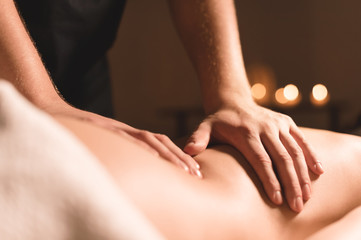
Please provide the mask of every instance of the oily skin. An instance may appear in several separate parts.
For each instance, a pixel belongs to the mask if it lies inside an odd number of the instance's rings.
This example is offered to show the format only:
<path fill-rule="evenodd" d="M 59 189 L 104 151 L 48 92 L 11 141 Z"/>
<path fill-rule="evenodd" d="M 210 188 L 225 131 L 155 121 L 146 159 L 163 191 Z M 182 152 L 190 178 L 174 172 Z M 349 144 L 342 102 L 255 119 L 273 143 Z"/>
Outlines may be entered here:
<path fill-rule="evenodd" d="M 81 122 L 66 118 L 57 119 L 80 139 L 98 158 L 122 189 L 166 237 L 174 239 L 216 239 L 223 238 L 228 239 L 245 237 L 263 239 L 269 237 L 280 239 L 303 239 L 339 219 L 356 207 L 361 205 L 361 188 L 361 177 L 358 170 L 361 166 L 361 138 L 324 131 L 303 129 L 304 133 L 318 149 L 317 153 L 327 171 L 322 178 L 310 173 L 314 197 L 307 201 L 303 211 L 297 214 L 285 203 L 278 207 L 269 200 L 255 172 L 239 152 L 228 146 L 219 146 L 208 150 L 196 157 L 204 174 L 204 178 L 200 179 L 190 176 L 163 159 L 153 156 L 133 143 L 109 131 Z"/>

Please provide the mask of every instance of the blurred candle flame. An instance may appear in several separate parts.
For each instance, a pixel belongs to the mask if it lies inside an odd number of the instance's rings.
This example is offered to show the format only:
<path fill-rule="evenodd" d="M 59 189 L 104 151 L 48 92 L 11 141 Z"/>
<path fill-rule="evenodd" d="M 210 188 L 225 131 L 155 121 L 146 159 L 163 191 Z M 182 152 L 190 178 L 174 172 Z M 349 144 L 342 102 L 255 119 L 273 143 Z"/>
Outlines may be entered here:
<path fill-rule="evenodd" d="M 292 84 L 287 84 L 289 85 L 286 85 L 283 91 L 284 93 L 284 97 L 289 101 L 293 101 L 297 99 L 299 95 L 299 91 L 297 87 L 296 86 Z"/>
<path fill-rule="evenodd" d="M 257 83 L 253 85 L 251 89 L 252 95 L 254 99 L 259 100 L 263 99 L 266 95 L 267 91 L 265 86 L 264 85 L 260 83 Z"/>
<path fill-rule="evenodd" d="M 317 84 L 313 87 L 311 95 L 311 102 L 315 105 L 323 105 L 328 102 L 329 98 L 328 90 L 327 90 L 326 86 L 325 86 L 321 84 Z"/>
<path fill-rule="evenodd" d="M 288 101 L 284 94 L 284 88 L 279 88 L 275 93 L 275 98 L 278 103 L 284 105 L 282 104 L 286 104 Z"/>

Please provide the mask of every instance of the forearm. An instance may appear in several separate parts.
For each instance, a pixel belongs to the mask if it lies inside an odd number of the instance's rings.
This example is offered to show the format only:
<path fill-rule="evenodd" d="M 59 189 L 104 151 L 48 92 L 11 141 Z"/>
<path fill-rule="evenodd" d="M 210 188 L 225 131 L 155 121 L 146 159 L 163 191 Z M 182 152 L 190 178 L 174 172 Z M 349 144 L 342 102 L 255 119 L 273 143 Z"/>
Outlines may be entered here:
<path fill-rule="evenodd" d="M 57 93 L 43 64 L 40 57 L 23 24 L 15 6 L 13 0 L 2 0 L 0 4 L 0 78 L 3 78 L 13 83 L 18 90 L 33 103 L 42 108 L 46 108 L 46 105 L 56 102 L 61 102 L 61 99 Z"/>
<path fill-rule="evenodd" d="M 206 112 L 212 112 L 221 107 L 222 104 L 235 101 L 248 102 L 252 102 L 252 99 L 249 84 L 246 75 L 242 55 L 236 16 L 234 4 L 232 0 L 172 0 L 168 0 L 176 27 L 188 53 L 196 69 L 201 85 L 204 105 Z"/>

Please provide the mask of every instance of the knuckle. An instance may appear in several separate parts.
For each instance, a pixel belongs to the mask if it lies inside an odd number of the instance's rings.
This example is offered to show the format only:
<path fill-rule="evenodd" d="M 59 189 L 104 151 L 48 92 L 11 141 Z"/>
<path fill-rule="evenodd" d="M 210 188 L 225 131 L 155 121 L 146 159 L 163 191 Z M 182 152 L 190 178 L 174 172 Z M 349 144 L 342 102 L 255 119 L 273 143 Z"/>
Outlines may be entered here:
<path fill-rule="evenodd" d="M 266 122 L 263 124 L 263 128 L 265 132 L 269 132 L 269 133 L 273 132 L 273 131 L 275 127 L 274 123 L 272 122 Z"/>
<path fill-rule="evenodd" d="M 267 167 L 272 166 L 272 160 L 271 162 L 270 158 L 263 156 L 262 156 L 258 158 L 259 162 L 264 166 Z"/>
<path fill-rule="evenodd" d="M 144 130 L 140 130 L 136 132 L 136 135 L 141 136 L 145 136 L 146 135 L 146 131 Z"/>
<path fill-rule="evenodd" d="M 289 116 L 285 114 L 280 114 L 278 119 L 281 121 L 279 122 L 286 123 L 284 122 L 291 123 L 293 122 L 293 119 Z"/>
<path fill-rule="evenodd" d="M 272 170 L 272 172 L 268 171 L 258 172 L 258 175 L 261 180 L 262 183 L 265 188 L 271 191 L 275 191 L 277 190 L 281 191 L 281 187 L 280 183 Z"/>
<path fill-rule="evenodd" d="M 254 158 L 257 160 L 253 163 L 258 167 L 265 168 L 273 167 L 272 166 L 272 162 L 271 160 L 267 155 L 263 154 L 255 154 Z"/>
<path fill-rule="evenodd" d="M 247 138 L 252 138 L 253 136 L 254 129 L 250 126 L 246 125 L 242 125 L 244 126 L 241 126 L 238 128 L 242 135 L 243 135 Z"/>
<path fill-rule="evenodd" d="M 182 151 L 174 153 L 175 156 L 182 160 L 188 160 L 193 159 L 191 156 Z"/>
<path fill-rule="evenodd" d="M 288 164 L 293 162 L 289 154 L 287 153 L 289 152 L 283 151 L 279 153 L 279 161 L 280 159 L 283 163 Z"/>
<path fill-rule="evenodd" d="M 292 154 L 294 158 L 299 159 L 303 159 L 304 154 L 303 153 L 302 149 L 298 146 L 294 146 L 294 147 L 291 151 Z"/>
<path fill-rule="evenodd" d="M 307 140 L 302 134 L 300 137 L 299 135 L 300 142 L 304 147 L 305 148 L 311 150 L 312 148 L 312 147 Z"/>
<path fill-rule="evenodd" d="M 307 168 L 307 165 L 303 166 L 306 168 L 304 169 L 302 169 L 300 174 L 299 175 L 299 181 L 302 186 L 305 184 L 311 184 L 311 180 L 309 174 L 309 172 Z"/>
<path fill-rule="evenodd" d="M 275 190 L 279 190 L 281 189 L 280 185 L 278 181 L 275 177 L 267 176 L 266 180 L 268 185 L 269 185 L 271 189 Z"/>
<path fill-rule="evenodd" d="M 302 191 L 300 187 L 296 188 L 294 190 L 294 195 L 298 197 L 302 197 Z"/>
<path fill-rule="evenodd" d="M 158 134 L 157 136 L 160 141 L 163 142 L 170 140 L 169 139 L 169 137 L 163 134 Z"/>
<path fill-rule="evenodd" d="M 182 151 L 181 154 L 180 158 L 181 157 L 183 159 L 190 160 L 191 161 L 195 161 L 191 156 Z"/>
<path fill-rule="evenodd" d="M 300 182 L 302 186 L 306 184 L 311 185 L 311 183 L 309 177 L 303 177 L 300 181 Z"/>
<path fill-rule="evenodd" d="M 284 120 L 289 123 L 292 124 L 293 124 L 293 120 L 290 116 L 286 115 L 282 115 Z"/>
<path fill-rule="evenodd" d="M 151 138 L 153 134 L 150 132 L 145 130 L 141 130 L 140 132 L 140 136 L 146 139 L 150 139 Z"/>
<path fill-rule="evenodd" d="M 161 153 L 162 157 L 166 158 L 164 159 L 173 160 L 171 161 L 175 160 L 175 156 L 172 154 L 174 153 L 172 153 L 168 150 Z"/>

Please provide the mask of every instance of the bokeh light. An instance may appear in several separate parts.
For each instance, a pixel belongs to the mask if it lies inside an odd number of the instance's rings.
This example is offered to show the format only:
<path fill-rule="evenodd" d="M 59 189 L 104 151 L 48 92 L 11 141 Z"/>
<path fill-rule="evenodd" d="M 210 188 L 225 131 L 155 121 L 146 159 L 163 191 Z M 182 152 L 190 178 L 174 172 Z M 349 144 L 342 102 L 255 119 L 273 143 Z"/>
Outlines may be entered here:
<path fill-rule="evenodd" d="M 288 84 L 287 87 L 286 85 L 283 91 L 284 92 L 284 96 L 288 101 L 292 101 L 296 100 L 299 95 L 299 91 L 297 87 L 296 86 L 292 84 Z"/>
<path fill-rule="evenodd" d="M 276 101 L 280 104 L 286 104 L 288 101 L 289 100 L 285 97 L 284 92 L 284 88 L 279 88 L 275 93 L 275 97 Z"/>
<path fill-rule="evenodd" d="M 314 99 L 318 101 L 323 101 L 327 98 L 328 92 L 327 88 L 323 85 L 322 84 L 318 84 L 314 86 L 312 90 L 312 94 Z"/>
<path fill-rule="evenodd" d="M 259 100 L 263 99 L 266 95 L 267 91 L 265 86 L 264 85 L 260 83 L 257 83 L 253 85 L 251 89 L 252 95 L 254 99 Z"/>

